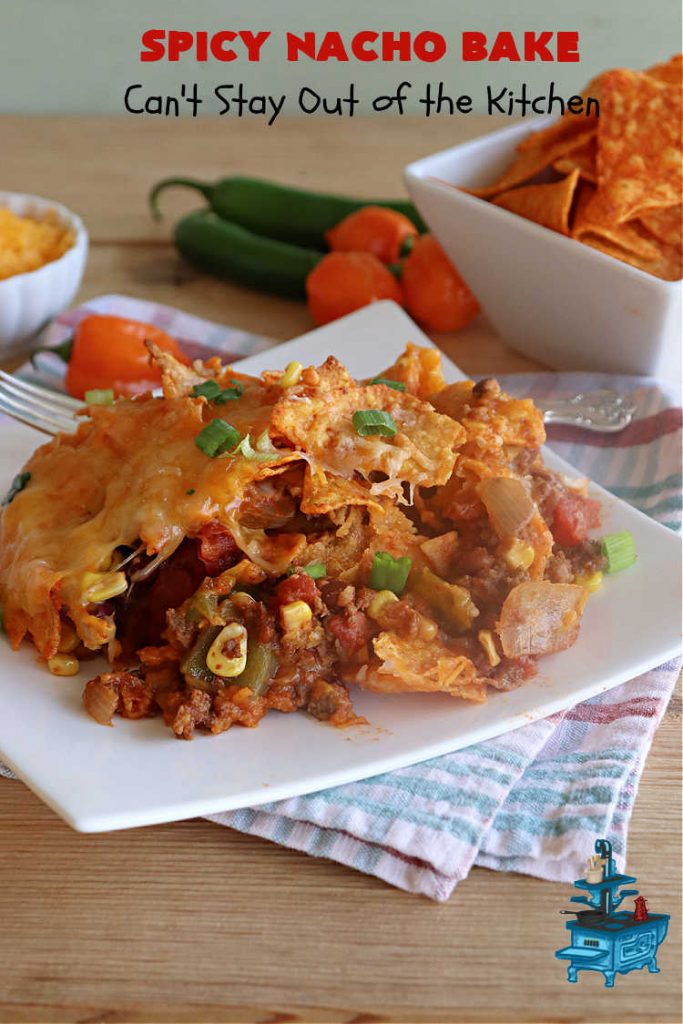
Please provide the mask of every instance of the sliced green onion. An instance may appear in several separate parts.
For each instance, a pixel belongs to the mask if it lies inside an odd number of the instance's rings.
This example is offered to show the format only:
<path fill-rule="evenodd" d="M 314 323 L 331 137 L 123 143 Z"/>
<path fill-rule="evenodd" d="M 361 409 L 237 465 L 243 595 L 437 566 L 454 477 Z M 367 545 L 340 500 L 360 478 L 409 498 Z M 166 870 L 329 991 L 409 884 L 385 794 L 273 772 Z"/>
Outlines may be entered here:
<path fill-rule="evenodd" d="M 370 385 L 384 385 L 397 391 L 404 392 L 406 389 L 406 384 L 402 382 L 388 379 L 380 376 L 377 376 L 370 381 Z"/>
<path fill-rule="evenodd" d="M 324 578 L 327 574 L 326 566 L 322 563 L 312 563 L 307 566 L 291 566 L 287 571 L 287 576 L 291 576 L 296 572 L 302 572 L 314 579 Z"/>
<path fill-rule="evenodd" d="M 191 391 L 191 397 L 205 397 L 209 401 L 219 404 L 223 404 L 228 401 L 238 399 L 243 393 L 244 389 L 242 385 L 234 381 L 232 383 L 232 387 L 223 390 L 218 383 L 214 379 L 209 379 L 197 385 L 194 385 Z"/>
<path fill-rule="evenodd" d="M 379 551 L 375 553 L 369 579 L 368 586 L 372 589 L 379 591 L 384 590 L 389 590 L 398 595 L 402 593 L 408 579 L 412 564 L 412 559 L 406 556 L 395 558 L 388 552 Z"/>
<path fill-rule="evenodd" d="M 22 472 L 15 476 L 5 497 L 2 502 L 2 506 L 8 506 L 16 496 L 19 493 L 24 489 L 31 478 L 31 474 L 27 472 Z"/>
<path fill-rule="evenodd" d="M 84 397 L 86 404 L 91 405 L 98 405 L 107 406 L 113 404 L 114 400 L 114 393 L 113 389 L 92 389 L 85 392 Z"/>
<path fill-rule="evenodd" d="M 629 531 L 622 531 L 604 536 L 601 540 L 601 549 L 607 563 L 606 571 L 611 574 L 622 571 L 632 565 L 636 560 L 637 554 L 633 534 Z"/>
<path fill-rule="evenodd" d="M 195 439 L 195 443 L 199 449 L 212 458 L 222 454 L 233 448 L 240 440 L 239 431 L 234 427 L 222 419 L 214 419 L 202 429 Z"/>
<path fill-rule="evenodd" d="M 209 400 L 213 400 L 220 394 L 222 390 L 215 380 L 206 380 L 200 384 L 192 386 L 191 397 L 205 397 Z"/>
<path fill-rule="evenodd" d="M 195 488 L 191 488 L 186 491 L 186 493 L 189 497 L 195 493 Z"/>
<path fill-rule="evenodd" d="M 239 399 L 242 395 L 244 391 L 243 385 L 237 382 L 233 381 L 231 387 L 221 391 L 219 396 L 213 400 L 218 404 L 224 404 L 226 401 Z"/>
<path fill-rule="evenodd" d="M 266 428 L 258 437 L 255 443 L 255 447 L 257 451 L 270 454 L 277 453 L 277 449 L 273 446 L 268 429 Z"/>
<path fill-rule="evenodd" d="M 249 461 L 271 461 L 276 453 L 275 449 L 269 451 L 259 451 L 252 447 L 249 434 L 247 434 L 240 442 L 231 454 L 234 455 L 241 455 Z"/>
<path fill-rule="evenodd" d="M 368 436 L 381 435 L 390 437 L 395 435 L 398 429 L 392 415 L 381 410 L 374 409 L 356 411 L 353 415 L 353 425 L 357 433 L 361 436 Z"/>

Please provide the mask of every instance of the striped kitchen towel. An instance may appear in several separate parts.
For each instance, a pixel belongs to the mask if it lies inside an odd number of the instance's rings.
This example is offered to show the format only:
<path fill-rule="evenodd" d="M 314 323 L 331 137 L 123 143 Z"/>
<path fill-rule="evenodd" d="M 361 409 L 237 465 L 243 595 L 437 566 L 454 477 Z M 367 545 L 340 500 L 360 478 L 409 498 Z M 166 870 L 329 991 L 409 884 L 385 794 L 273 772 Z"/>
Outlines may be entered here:
<path fill-rule="evenodd" d="M 680 665 L 672 662 L 573 708 L 499 737 L 409 768 L 302 797 L 211 816 L 218 823 L 354 867 L 404 889 L 444 901 L 474 865 L 524 872 L 542 878 L 571 881 L 581 872 L 597 835 L 611 839 L 619 866 L 624 862 L 628 824 L 645 758 L 676 681 Z M 681 530 L 681 447 L 683 414 L 677 389 L 648 379 L 602 375 L 539 373 L 501 377 L 501 385 L 511 393 L 539 398 L 610 386 L 632 395 L 639 408 L 634 422 L 618 435 L 597 435 L 561 426 L 549 427 L 549 444 L 581 472 L 672 529 Z M 211 323 L 168 308 L 123 296 L 103 296 L 65 315 L 49 329 L 47 343 L 58 344 L 86 312 L 114 313 L 155 323 L 179 338 L 192 354 L 202 355 L 208 347 L 232 362 L 275 343 Z M 45 384 L 58 385 L 62 373 L 56 358 L 44 358 L 37 375 Z"/>

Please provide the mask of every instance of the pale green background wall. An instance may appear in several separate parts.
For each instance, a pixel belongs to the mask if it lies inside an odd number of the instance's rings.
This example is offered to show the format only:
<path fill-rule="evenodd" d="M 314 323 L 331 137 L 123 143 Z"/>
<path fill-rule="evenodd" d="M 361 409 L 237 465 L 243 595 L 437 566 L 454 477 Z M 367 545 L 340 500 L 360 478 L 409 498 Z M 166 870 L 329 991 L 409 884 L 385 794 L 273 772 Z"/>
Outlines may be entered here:
<path fill-rule="evenodd" d="M 250 91 L 295 92 L 302 83 L 333 94 L 354 80 L 365 98 L 381 93 L 405 78 L 412 82 L 416 93 L 421 82 L 444 80 L 454 92 L 472 94 L 478 104 L 486 82 L 500 88 L 526 81 L 539 92 L 554 78 L 562 95 L 579 90 L 595 72 L 611 66 L 644 67 L 680 49 L 681 0 L 521 0 L 517 4 L 500 0 L 347 0 L 346 4 L 323 0 L 89 0 L 0 0 L 0 113 L 123 113 L 124 86 L 141 81 L 152 92 L 170 92 L 182 82 L 198 82 L 208 94 L 216 84 L 242 81 Z M 405 64 L 287 65 L 282 55 L 284 31 L 339 29 L 347 33 L 363 28 L 419 31 L 428 27 L 452 38 L 465 29 L 493 32 L 498 29 L 579 30 L 582 39 L 580 64 L 462 64 L 457 46 L 452 60 L 433 65 Z M 152 27 L 199 29 L 271 29 L 275 36 L 266 44 L 271 58 L 267 63 L 199 64 L 193 62 L 140 64 L 140 32 Z"/>

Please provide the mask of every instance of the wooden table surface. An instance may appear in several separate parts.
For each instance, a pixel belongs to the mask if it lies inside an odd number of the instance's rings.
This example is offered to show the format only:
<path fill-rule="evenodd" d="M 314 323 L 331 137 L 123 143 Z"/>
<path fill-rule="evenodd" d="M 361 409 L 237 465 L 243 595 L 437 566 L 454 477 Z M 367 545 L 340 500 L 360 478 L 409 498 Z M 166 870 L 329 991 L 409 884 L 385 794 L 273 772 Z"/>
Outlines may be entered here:
<path fill-rule="evenodd" d="M 567 904 L 569 886 L 475 869 L 444 906 L 395 890 L 374 878 L 197 820 L 106 835 L 79 835 L 69 829 L 20 783 L 0 779 L 0 1021 L 9 1021 L 523 1021 L 680 1021 L 680 698 L 675 698 L 658 732 L 641 783 L 630 832 L 628 867 L 653 908 L 672 912 L 670 934 L 660 951 L 661 975 L 638 972 L 618 978 L 613 991 L 604 990 L 599 975 L 581 975 L 577 986 L 565 983 L 565 966 L 552 955 L 566 937 L 558 910 Z M 118 291 L 179 306 L 192 313 L 286 340 L 311 327 L 303 304 L 261 296 L 202 276 L 181 264 L 167 238 L 173 217 L 197 204 L 189 195 L 170 194 L 163 200 L 167 218 L 158 226 L 147 217 L 145 197 L 151 183 L 174 171 L 212 180 L 226 173 L 261 174 L 294 184 L 366 195 L 401 194 L 401 168 L 412 159 L 492 128 L 492 119 L 279 121 L 268 130 L 256 122 L 0 117 L 0 188 L 50 196 L 82 214 L 91 236 L 91 252 L 79 300 Z M 437 343 L 469 373 L 478 374 L 524 370 L 538 365 L 505 348 L 482 319 L 459 335 L 436 337 Z"/>

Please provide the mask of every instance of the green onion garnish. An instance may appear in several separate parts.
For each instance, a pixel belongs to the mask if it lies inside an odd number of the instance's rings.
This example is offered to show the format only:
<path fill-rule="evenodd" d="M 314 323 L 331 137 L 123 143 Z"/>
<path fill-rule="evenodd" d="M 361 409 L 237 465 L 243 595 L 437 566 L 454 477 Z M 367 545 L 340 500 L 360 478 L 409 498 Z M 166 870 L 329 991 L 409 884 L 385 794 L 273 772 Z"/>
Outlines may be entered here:
<path fill-rule="evenodd" d="M 278 454 L 274 448 L 269 451 L 260 451 L 252 447 L 249 434 L 247 434 L 240 442 L 231 454 L 236 455 L 240 454 L 246 459 L 250 461 L 270 461 Z"/>
<path fill-rule="evenodd" d="M 20 493 L 31 479 L 31 474 L 27 472 L 22 472 L 15 476 L 5 497 L 2 502 L 2 506 L 6 506 L 10 504 L 19 492 Z"/>
<path fill-rule="evenodd" d="M 91 405 L 100 405 L 105 406 L 113 404 L 114 400 L 114 393 L 113 389 L 92 389 L 85 392 L 84 397 L 86 404 Z"/>
<path fill-rule="evenodd" d="M 234 427 L 222 419 L 214 419 L 202 429 L 195 439 L 195 444 L 207 455 L 212 458 L 225 453 L 239 442 L 240 438 L 239 431 Z"/>
<path fill-rule="evenodd" d="M 273 445 L 270 437 L 268 428 L 266 428 L 258 437 L 255 443 L 256 450 L 262 453 L 278 454 L 278 450 Z"/>
<path fill-rule="evenodd" d="M 370 380 L 370 385 L 384 385 L 398 391 L 404 392 L 406 389 L 406 384 L 402 382 L 392 380 L 378 376 Z"/>
<path fill-rule="evenodd" d="M 601 549 L 607 563 L 606 570 L 610 574 L 622 571 L 632 565 L 636 560 L 637 554 L 633 534 L 629 531 L 621 531 L 604 536 L 601 540 Z"/>
<path fill-rule="evenodd" d="M 242 385 L 234 381 L 232 383 L 232 387 L 223 390 L 218 383 L 214 380 L 209 379 L 197 385 L 194 385 L 191 391 L 191 397 L 205 397 L 207 400 L 216 404 L 224 404 L 226 401 L 238 399 L 243 393 L 244 389 Z"/>
<path fill-rule="evenodd" d="M 321 563 L 312 563 L 307 566 L 291 566 L 287 571 L 287 576 L 291 576 L 296 572 L 303 572 L 313 579 L 317 579 L 325 577 L 327 575 L 326 566 Z"/>
<path fill-rule="evenodd" d="M 389 590 L 399 596 L 405 587 L 412 565 L 412 559 L 406 556 L 395 558 L 388 552 L 379 551 L 375 553 L 369 579 L 368 586 L 372 589 L 379 591 L 384 590 Z"/>
<path fill-rule="evenodd" d="M 390 437 L 395 435 L 398 429 L 392 415 L 381 410 L 374 409 L 372 410 L 362 410 L 358 411 L 353 414 L 353 425 L 357 433 L 361 436 L 366 436 L 381 435 Z"/>
<path fill-rule="evenodd" d="M 244 391 L 244 387 L 240 383 L 232 381 L 233 386 L 222 390 L 220 394 L 214 401 L 218 404 L 224 404 L 226 401 L 239 399 L 242 395 Z"/>
<path fill-rule="evenodd" d="M 191 397 L 205 397 L 209 400 L 215 399 L 221 392 L 221 388 L 215 380 L 207 380 L 199 384 L 193 386 L 191 390 Z"/>
<path fill-rule="evenodd" d="M 191 488 L 186 491 L 186 493 L 189 497 L 195 493 L 195 488 Z"/>

